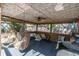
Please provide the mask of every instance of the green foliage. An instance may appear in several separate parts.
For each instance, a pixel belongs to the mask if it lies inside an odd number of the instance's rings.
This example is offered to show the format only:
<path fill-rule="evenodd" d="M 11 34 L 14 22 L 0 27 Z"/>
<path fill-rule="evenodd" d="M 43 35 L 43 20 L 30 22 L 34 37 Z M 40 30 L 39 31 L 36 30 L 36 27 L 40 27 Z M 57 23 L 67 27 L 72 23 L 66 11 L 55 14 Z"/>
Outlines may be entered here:
<path fill-rule="evenodd" d="M 12 26 L 10 27 L 18 32 L 20 31 L 20 29 L 23 25 L 19 23 L 15 22 L 11 22 L 10 26 Z"/>
<path fill-rule="evenodd" d="M 5 29 L 3 28 L 1 28 L 1 32 L 5 32 Z"/>
<path fill-rule="evenodd" d="M 9 31 L 10 27 L 8 23 L 6 22 L 2 23 L 1 24 L 1 32 L 5 32 Z"/>

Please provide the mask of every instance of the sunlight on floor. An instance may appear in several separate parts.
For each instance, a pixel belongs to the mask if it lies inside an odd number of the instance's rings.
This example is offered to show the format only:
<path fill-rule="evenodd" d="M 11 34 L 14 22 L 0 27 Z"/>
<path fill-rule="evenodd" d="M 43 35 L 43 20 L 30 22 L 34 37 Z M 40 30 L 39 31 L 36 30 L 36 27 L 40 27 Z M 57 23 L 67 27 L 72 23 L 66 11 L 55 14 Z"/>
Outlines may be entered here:
<path fill-rule="evenodd" d="M 41 53 L 32 49 L 26 53 L 22 53 L 20 51 L 14 48 L 6 48 L 6 50 L 2 49 L 2 51 L 1 51 L 1 56 L 7 56 L 8 55 L 8 56 L 46 56 L 40 53 Z M 6 52 L 6 51 L 8 51 Z M 7 54 L 6 54 L 7 53 Z"/>

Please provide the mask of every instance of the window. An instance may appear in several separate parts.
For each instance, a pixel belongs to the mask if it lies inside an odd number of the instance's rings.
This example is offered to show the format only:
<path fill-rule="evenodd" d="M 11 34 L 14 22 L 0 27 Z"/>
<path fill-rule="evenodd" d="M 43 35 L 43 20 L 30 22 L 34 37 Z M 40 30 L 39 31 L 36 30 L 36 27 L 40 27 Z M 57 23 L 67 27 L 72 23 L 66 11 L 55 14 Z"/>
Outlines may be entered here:
<path fill-rule="evenodd" d="M 26 30 L 29 31 L 36 31 L 36 25 L 34 24 L 26 24 L 26 28 L 27 26 Z"/>
<path fill-rule="evenodd" d="M 73 30 L 76 30 L 77 26 L 76 28 L 76 23 L 67 23 L 65 24 L 52 24 L 52 32 L 53 32 L 66 33 L 69 29 Z"/>
<path fill-rule="evenodd" d="M 9 31 L 10 28 L 11 30 L 10 23 L 8 22 L 4 22 L 4 20 L 1 24 L 1 32 L 5 32 Z"/>
<path fill-rule="evenodd" d="M 48 24 L 43 24 L 45 25 L 41 24 L 39 25 L 38 26 L 38 31 L 41 31 L 50 32 L 50 25 Z"/>

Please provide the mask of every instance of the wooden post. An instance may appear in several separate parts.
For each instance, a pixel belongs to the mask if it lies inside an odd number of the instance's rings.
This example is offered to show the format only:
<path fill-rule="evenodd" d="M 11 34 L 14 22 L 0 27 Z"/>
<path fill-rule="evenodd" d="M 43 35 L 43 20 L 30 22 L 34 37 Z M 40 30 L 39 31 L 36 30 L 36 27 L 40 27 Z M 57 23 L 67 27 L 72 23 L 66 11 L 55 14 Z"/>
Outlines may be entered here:
<path fill-rule="evenodd" d="M 51 36 L 52 30 L 52 24 L 50 24 L 50 31 L 49 40 L 51 40 Z"/>
<path fill-rule="evenodd" d="M 52 24 L 50 24 L 50 34 L 52 31 Z"/>
<path fill-rule="evenodd" d="M 36 31 L 38 31 L 38 24 L 36 24 Z"/>
<path fill-rule="evenodd" d="M 24 28 L 26 27 L 25 24 L 25 23 L 23 23 L 24 30 L 28 28 Z"/>
<path fill-rule="evenodd" d="M 25 26 L 26 28 L 25 29 L 27 30 L 27 26 L 25 22 Z"/>

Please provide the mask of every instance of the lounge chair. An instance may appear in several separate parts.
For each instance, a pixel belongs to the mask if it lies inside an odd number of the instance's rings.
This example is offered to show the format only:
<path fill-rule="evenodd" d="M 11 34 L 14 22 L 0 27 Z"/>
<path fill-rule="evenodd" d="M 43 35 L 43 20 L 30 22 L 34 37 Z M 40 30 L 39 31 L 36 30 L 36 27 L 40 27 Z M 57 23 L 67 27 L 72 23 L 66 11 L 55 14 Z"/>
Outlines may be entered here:
<path fill-rule="evenodd" d="M 79 54 L 76 53 L 68 50 L 62 49 L 63 50 L 59 50 L 56 55 L 57 56 L 79 56 Z"/>
<path fill-rule="evenodd" d="M 7 51 L 6 55 L 11 56 L 23 56 L 24 53 L 22 53 L 18 50 L 15 48 L 6 48 L 5 51 L 6 53 Z"/>
<path fill-rule="evenodd" d="M 62 42 L 64 46 L 72 50 L 78 51 L 79 53 L 79 44 L 77 43 L 78 44 L 74 43 L 71 43 L 67 41 L 63 42 Z"/>
<path fill-rule="evenodd" d="M 76 39 L 73 43 L 73 39 L 71 39 L 72 41 L 71 42 L 67 41 L 62 42 L 63 45 L 68 48 L 79 52 L 79 36 L 78 39 Z"/>

